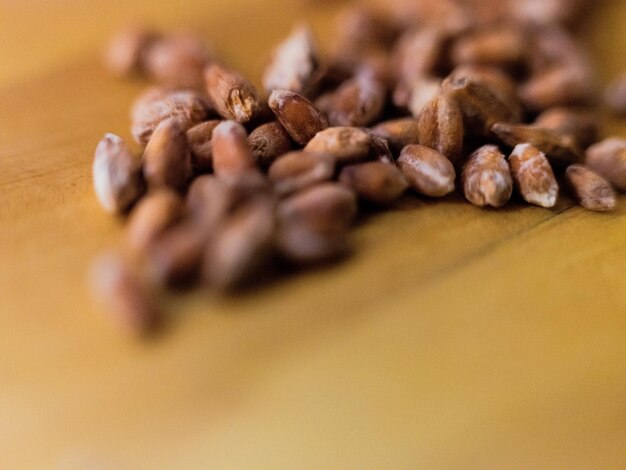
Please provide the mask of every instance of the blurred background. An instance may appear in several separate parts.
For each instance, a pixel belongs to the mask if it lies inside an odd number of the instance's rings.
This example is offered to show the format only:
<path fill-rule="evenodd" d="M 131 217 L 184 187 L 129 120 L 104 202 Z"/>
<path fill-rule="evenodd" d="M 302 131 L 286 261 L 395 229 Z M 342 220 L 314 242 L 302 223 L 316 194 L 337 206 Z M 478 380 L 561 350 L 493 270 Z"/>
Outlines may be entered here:
<path fill-rule="evenodd" d="M 101 46 L 111 33 L 123 26 L 138 22 L 164 28 L 189 27 L 203 34 L 215 44 L 228 60 L 247 69 L 259 70 L 267 56 L 267 48 L 285 35 L 294 20 L 305 19 L 313 23 L 322 43 L 327 44 L 332 27 L 332 15 L 344 7 L 358 2 L 346 0 L 275 0 L 270 3 L 259 0 L 177 0 L 156 3 L 139 0 L 0 0 L 0 34 L 3 65 L 0 69 L 0 83 L 21 77 L 38 70 L 43 70 L 71 57 L 78 58 Z M 602 63 L 601 75 L 612 76 L 623 70 L 625 63 L 622 54 L 615 54 L 615 44 L 623 44 L 626 37 L 623 26 L 626 21 L 626 15 L 622 0 L 599 0 L 593 2 L 594 13 L 585 20 L 584 29 L 591 42 L 597 62 Z M 377 4 L 376 0 L 361 3 Z"/>
<path fill-rule="evenodd" d="M 150 2 L 139 0 L 0 0 L 0 34 L 3 65 L 0 69 L 0 82 L 6 82 L 64 63 L 70 58 L 80 58 L 101 48 L 111 34 L 121 27 L 137 22 L 167 29 L 179 27 L 190 28 L 206 36 L 233 65 L 259 71 L 268 54 L 268 46 L 285 36 L 295 19 L 306 19 L 312 22 L 322 34 L 329 29 L 330 17 L 347 1 L 333 1 L 277 0 L 270 2 L 255 0 L 177 0 L 165 2 Z"/>

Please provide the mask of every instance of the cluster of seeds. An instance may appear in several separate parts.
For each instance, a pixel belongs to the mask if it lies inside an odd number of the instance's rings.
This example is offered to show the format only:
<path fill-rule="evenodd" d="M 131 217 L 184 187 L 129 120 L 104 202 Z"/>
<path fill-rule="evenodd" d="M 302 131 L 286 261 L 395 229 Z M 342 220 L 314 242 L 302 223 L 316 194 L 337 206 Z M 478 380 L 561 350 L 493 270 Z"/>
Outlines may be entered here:
<path fill-rule="evenodd" d="M 408 192 L 436 199 L 458 190 L 475 206 L 503 207 L 516 192 L 525 202 L 551 209 L 559 198 L 559 182 L 565 181 L 580 204 L 589 210 L 608 211 L 616 206 L 615 190 L 626 191 L 626 139 L 614 138 L 599 142 L 598 113 L 601 98 L 589 59 L 570 31 L 593 1 L 576 0 L 393 0 L 380 6 L 356 6 L 339 15 L 332 49 L 323 55 L 309 25 L 299 24 L 274 50 L 262 76 L 262 91 L 237 71 L 217 59 L 201 40 L 188 33 L 161 34 L 144 28 L 132 28 L 115 35 L 107 49 L 106 64 L 118 76 L 143 75 L 155 83 L 137 98 L 131 109 L 132 137 L 144 148 L 141 156 L 134 154 L 120 137 L 108 133 L 97 146 L 93 170 L 95 191 L 104 210 L 127 217 L 127 228 L 121 253 L 101 258 L 95 268 L 97 291 L 125 326 L 135 332 L 147 332 L 160 317 L 150 287 L 198 284 L 220 291 L 232 291 L 269 276 L 277 265 L 310 265 L 340 258 L 349 252 L 349 231 L 361 207 L 388 207 Z M 623 80 L 618 80 L 605 94 L 615 112 L 624 113 L 626 93 Z"/>

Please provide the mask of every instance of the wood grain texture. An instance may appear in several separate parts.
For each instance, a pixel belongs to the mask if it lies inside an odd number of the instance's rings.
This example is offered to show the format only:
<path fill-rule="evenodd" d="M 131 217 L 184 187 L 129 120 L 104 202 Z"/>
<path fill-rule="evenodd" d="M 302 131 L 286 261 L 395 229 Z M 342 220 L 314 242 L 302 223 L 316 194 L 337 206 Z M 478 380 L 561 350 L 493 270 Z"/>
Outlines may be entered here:
<path fill-rule="evenodd" d="M 479 210 L 454 197 L 435 202 L 416 199 L 397 211 L 375 215 L 355 231 L 355 257 L 342 265 L 298 274 L 240 297 L 222 298 L 200 292 L 165 298 L 172 326 L 163 338 L 144 344 L 121 339 L 92 306 L 84 280 L 93 256 L 120 240 L 121 223 L 100 212 L 91 189 L 90 170 L 94 146 L 106 130 L 128 136 L 127 106 L 142 84 L 118 82 L 104 75 L 94 52 L 112 27 L 142 15 L 161 27 L 191 22 L 213 39 L 225 58 L 251 75 L 258 76 L 267 48 L 287 32 L 292 19 L 311 15 L 318 32 L 328 32 L 332 7 L 314 7 L 284 0 L 271 4 L 249 0 L 230 2 L 169 2 L 159 6 L 147 1 L 52 2 L 2 2 L 0 40 L 5 67 L 0 69 L 0 434 L 0 468 L 210 468 L 214 469 L 547 468 L 624 468 L 626 464 L 626 201 L 622 195 L 618 212 L 607 214 L 588 213 L 564 198 L 553 211 L 514 204 L 502 211 Z M 603 3 L 587 31 L 604 80 L 625 66 L 624 57 L 626 7 L 618 0 Z M 610 131 L 625 134 L 624 123 L 609 122 Z"/>

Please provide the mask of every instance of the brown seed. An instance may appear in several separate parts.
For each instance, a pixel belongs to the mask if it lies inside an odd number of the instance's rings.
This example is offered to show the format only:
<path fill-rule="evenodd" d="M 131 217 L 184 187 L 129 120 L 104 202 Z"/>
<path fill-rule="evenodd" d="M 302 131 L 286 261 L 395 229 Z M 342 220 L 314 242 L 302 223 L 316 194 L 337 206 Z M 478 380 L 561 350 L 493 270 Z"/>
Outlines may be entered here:
<path fill-rule="evenodd" d="M 213 165 L 215 173 L 219 176 L 226 176 L 243 172 L 255 168 L 255 160 L 250 149 L 245 128 L 241 125 L 233 121 L 224 121 L 217 126 L 213 132 L 212 144 L 213 148 Z"/>
<path fill-rule="evenodd" d="M 182 200 L 176 192 L 166 189 L 160 189 L 144 197 L 133 210 L 128 221 L 125 238 L 127 247 L 133 255 L 142 255 L 147 252 L 148 247 L 154 240 L 182 218 L 184 214 L 184 208 Z"/>
<path fill-rule="evenodd" d="M 367 132 L 361 129 L 353 127 L 331 127 L 316 134 L 305 147 L 305 151 L 311 153 L 331 156 L 338 163 L 352 163 L 364 160 L 369 157 L 371 146 L 371 137 Z"/>
<path fill-rule="evenodd" d="M 331 90 L 331 92 L 327 92 L 320 95 L 316 98 L 314 102 L 314 106 L 322 113 L 327 116 L 331 110 L 333 103 L 334 94 Z"/>
<path fill-rule="evenodd" d="M 153 81 L 168 87 L 177 88 L 184 88 L 201 89 L 203 84 L 203 69 L 211 59 L 211 54 L 204 42 L 193 33 L 185 32 L 178 32 L 166 36 L 157 41 L 154 41 L 146 51 L 145 58 L 145 68 L 149 76 Z"/>
<path fill-rule="evenodd" d="M 509 2 L 498 0 L 467 0 L 462 3 L 467 8 L 463 11 L 467 17 L 468 23 L 472 23 L 467 25 L 476 28 L 484 28 L 492 25 L 496 28 L 503 21 L 507 19 L 509 15 Z M 467 28 L 462 32 L 466 32 L 472 28 Z"/>
<path fill-rule="evenodd" d="M 531 50 L 528 57 L 531 71 L 535 73 L 540 73 L 561 67 L 565 67 L 572 70 L 578 69 L 582 70 L 584 69 L 589 70 L 589 58 L 572 34 L 562 27 L 555 25 L 551 25 L 546 27 L 534 28 L 533 32 L 530 36 L 530 44 Z"/>
<path fill-rule="evenodd" d="M 138 97 L 131 109 L 132 133 L 136 141 L 143 145 L 147 144 L 154 130 L 164 119 L 175 118 L 183 130 L 187 130 L 205 120 L 209 111 L 209 107 L 205 99 L 199 94 L 195 92 L 185 91 L 169 92 L 157 87 L 151 87 Z"/>
<path fill-rule="evenodd" d="M 256 169 L 250 169 L 242 172 L 218 176 L 212 175 L 201 175 L 194 180 L 187 194 L 187 206 L 190 222 L 198 227 L 205 236 L 210 239 L 218 226 L 225 217 L 242 205 L 250 201 L 264 199 L 274 199 L 271 186 L 265 175 Z"/>
<path fill-rule="evenodd" d="M 397 162 L 398 166 L 411 188 L 421 194 L 432 197 L 442 197 L 454 191 L 456 174 L 452 163 L 444 156 L 435 150 L 419 145 L 409 145 L 403 149 Z"/>
<path fill-rule="evenodd" d="M 369 156 L 369 159 L 381 161 L 381 162 L 393 164 L 395 161 L 394 157 L 391 151 L 387 140 L 377 136 L 370 130 L 368 130 L 371 140 Z"/>
<path fill-rule="evenodd" d="M 145 52 L 153 42 L 157 39 L 158 35 L 144 27 L 138 26 L 133 26 L 124 29 L 115 34 L 109 42 L 105 51 L 105 64 L 109 72 L 114 75 L 119 77 L 123 77 L 143 71 L 145 59 Z"/>
<path fill-rule="evenodd" d="M 532 25 L 543 25 L 568 24 L 585 12 L 583 2 L 576 0 L 525 0 L 523 1 L 514 1 L 507 4 L 510 14 L 514 20 Z"/>
<path fill-rule="evenodd" d="M 203 278 L 209 286 L 222 290 L 230 290 L 241 286 L 260 276 L 270 258 L 274 239 L 275 227 L 274 206 L 267 200 L 258 200 L 244 205 L 226 219 L 207 248 L 204 257 Z"/>
<path fill-rule="evenodd" d="M 466 30 L 472 23 L 472 18 L 463 2 L 459 2 L 455 0 L 396 0 L 392 2 L 380 2 L 376 4 L 390 16 L 394 23 L 405 29 L 410 28 L 419 27 L 423 25 L 432 25 L 443 32 L 448 34 L 455 35 Z"/>
<path fill-rule="evenodd" d="M 563 136 L 552 130 L 530 125 L 518 125 L 502 123 L 495 123 L 491 129 L 492 133 L 496 136 L 504 143 L 512 147 L 514 147 L 520 144 L 528 143 L 545 154 L 553 165 L 563 167 L 573 163 L 581 162 L 583 159 L 583 153 L 578 147 L 576 142 L 567 136 Z"/>
<path fill-rule="evenodd" d="M 242 123 L 246 128 L 249 132 L 264 124 L 271 122 L 276 120 L 275 116 L 269 107 L 266 97 L 261 97 L 263 98 L 259 98 L 259 110 L 251 120 L 246 123 Z"/>
<path fill-rule="evenodd" d="M 587 150 L 585 162 L 587 166 L 600 175 L 605 178 L 619 191 L 626 192 L 626 139 L 622 138 L 609 138 L 592 146 Z"/>
<path fill-rule="evenodd" d="M 192 166 L 196 169 L 202 171 L 212 169 L 212 138 L 213 130 L 223 121 L 217 120 L 208 120 L 193 127 L 187 131 L 187 137 L 191 153 L 192 161 Z"/>
<path fill-rule="evenodd" d="M 99 301 L 120 328 L 133 335 L 142 336 L 152 331 L 158 322 L 160 314 L 149 293 L 139 278 L 120 255 L 111 253 L 103 255 L 96 260 L 91 269 L 91 285 L 94 297 Z"/>
<path fill-rule="evenodd" d="M 380 47 L 363 53 L 353 66 L 353 71 L 350 77 L 354 77 L 365 72 L 371 75 L 380 85 L 384 87 L 385 93 L 384 98 L 386 101 L 387 91 L 392 89 L 396 83 L 395 73 L 392 69 L 392 60 L 387 49 Z"/>
<path fill-rule="evenodd" d="M 303 222 L 287 222 L 280 225 L 276 237 L 276 248 L 283 258 L 294 263 L 307 265 L 323 263 L 343 257 L 349 250 L 348 229 L 329 233 L 311 227 L 307 224 Z"/>
<path fill-rule="evenodd" d="M 580 205 L 589 210 L 594 211 L 610 211 L 615 209 L 616 205 L 616 194 L 608 181 L 584 165 L 579 164 L 569 165 L 565 173 L 566 179 L 570 188 Z"/>
<path fill-rule="evenodd" d="M 107 212 L 115 214 L 124 212 L 144 194 L 145 186 L 142 176 L 141 160 L 134 157 L 123 140 L 114 134 L 106 134 L 97 146 L 93 164 L 93 182 L 96 195 L 101 205 Z"/>
<path fill-rule="evenodd" d="M 470 156 L 464 167 L 462 174 L 462 183 L 465 197 L 473 204 L 481 207 L 485 206 L 502 207 L 509 201 L 513 190 L 513 182 L 509 167 L 503 155 L 496 146 L 488 145 L 480 148 Z"/>
<path fill-rule="evenodd" d="M 339 182 L 350 188 L 363 200 L 379 204 L 388 204 L 396 200 L 405 192 L 408 187 L 408 183 L 402 174 L 394 164 L 385 163 L 378 161 L 346 166 L 340 171 Z"/>
<path fill-rule="evenodd" d="M 397 75 L 398 83 L 403 84 L 411 84 L 416 77 L 435 75 L 442 59 L 442 50 L 445 38 L 440 29 L 433 27 L 418 28 L 420 29 L 411 30 L 403 34 L 397 42 L 393 52 L 394 70 L 397 70 Z"/>
<path fill-rule="evenodd" d="M 448 78 L 451 82 L 456 82 L 465 79 L 488 88 L 490 92 L 494 94 L 500 102 L 505 103 L 506 107 L 510 110 L 516 121 L 523 117 L 524 110 L 518 94 L 518 84 L 506 73 L 497 67 L 480 65 L 462 65 L 455 68 L 451 73 Z"/>
<path fill-rule="evenodd" d="M 388 141 L 390 147 L 394 152 L 399 153 L 406 145 L 419 144 L 419 129 L 418 120 L 413 118 L 401 118 L 380 123 L 375 126 L 372 130 L 375 135 Z"/>
<path fill-rule="evenodd" d="M 336 89 L 339 85 L 353 76 L 356 65 L 351 61 L 345 61 L 343 57 L 323 61 L 319 67 L 307 88 L 300 94 L 314 101 L 320 94 L 330 90 Z"/>
<path fill-rule="evenodd" d="M 295 142 L 301 145 L 305 145 L 320 131 L 328 127 L 328 120 L 311 102 L 299 94 L 285 90 L 274 90 L 271 94 L 268 103 L 271 109 L 274 113 L 279 121 Z"/>
<path fill-rule="evenodd" d="M 583 149 L 597 141 L 599 133 L 599 116 L 594 112 L 583 109 L 558 107 L 547 110 L 537 117 L 534 125 L 540 127 L 554 131 L 563 136 L 576 140 Z"/>
<path fill-rule="evenodd" d="M 463 126 L 463 117 L 459 108 L 455 101 L 447 95 L 443 93 L 426 105 L 421 114 L 418 121 L 419 137 L 419 143 L 424 146 L 429 147 L 436 150 L 454 163 L 459 162 L 463 146 L 464 129 Z"/>
<path fill-rule="evenodd" d="M 604 99 L 605 105 L 617 115 L 622 116 L 626 116 L 626 72 L 613 81 L 607 88 L 604 95 Z"/>
<path fill-rule="evenodd" d="M 593 80 L 587 70 L 572 66 L 558 66 L 536 74 L 520 88 L 520 97 L 527 108 L 534 111 L 541 111 L 551 107 L 585 103 L 591 101 L 595 92 Z"/>
<path fill-rule="evenodd" d="M 193 282 L 199 273 L 203 252 L 206 242 L 206 235 L 199 226 L 188 222 L 184 222 L 166 231 L 155 240 L 151 244 L 147 253 L 146 268 L 151 280 L 159 285 L 180 286 Z"/>
<path fill-rule="evenodd" d="M 520 116 L 516 115 L 517 109 L 500 99 L 488 86 L 465 77 L 444 80 L 443 88 L 457 103 L 463 115 L 465 127 L 470 134 L 483 136 L 488 134 L 491 125 L 497 122 L 519 122 Z"/>
<path fill-rule="evenodd" d="M 422 111 L 425 105 L 441 93 L 442 89 L 442 80 L 439 78 L 421 77 L 413 80 L 406 90 L 400 83 L 394 92 L 394 105 L 401 107 L 407 107 L 413 117 L 418 118 Z"/>
<path fill-rule="evenodd" d="M 235 205 L 254 199 L 267 198 L 273 199 L 274 195 L 272 191 L 272 187 L 266 175 L 256 168 L 238 173 L 219 176 L 226 182 L 235 194 L 236 198 Z"/>
<path fill-rule="evenodd" d="M 335 169 L 335 163 L 333 159 L 323 154 L 315 154 L 304 151 L 297 151 L 288 153 L 278 158 L 271 166 L 268 173 L 269 180 L 273 184 L 275 192 L 280 195 L 286 195 L 313 185 L 329 180 L 333 177 Z"/>
<path fill-rule="evenodd" d="M 226 182 L 219 178 L 213 175 L 203 175 L 196 178 L 191 185 L 186 197 L 186 206 L 190 216 L 191 221 L 201 227 L 204 233 L 208 235 L 212 233 L 219 224 L 232 209 L 237 201 L 238 197 L 234 188 Z"/>
<path fill-rule="evenodd" d="M 370 70 L 360 71 L 354 78 L 343 83 L 334 93 L 329 104 L 328 115 L 330 126 L 367 126 L 379 117 L 385 105 L 386 91 L 384 86 L 374 75 Z"/>
<path fill-rule="evenodd" d="M 255 117 L 261 110 L 257 91 L 254 85 L 237 72 L 218 64 L 211 64 L 205 70 L 204 75 L 207 93 L 213 105 L 218 113 L 226 119 L 233 120 L 240 123 L 246 123 Z"/>
<path fill-rule="evenodd" d="M 492 65 L 500 67 L 506 67 L 520 64 L 525 58 L 527 51 L 527 39 L 521 30 L 511 25 L 490 27 L 472 32 L 458 39 L 453 46 L 451 53 L 452 62 L 457 65 L 462 64 L 469 64 Z"/>
<path fill-rule="evenodd" d="M 282 125 L 278 122 L 269 122 L 258 127 L 249 135 L 248 142 L 252 152 L 258 164 L 265 167 L 270 164 L 278 157 L 290 151 L 292 147 L 292 139 Z"/>
<path fill-rule="evenodd" d="M 397 83 L 396 71 L 393 66 L 394 63 L 387 47 L 379 46 L 356 53 L 352 53 L 348 50 L 341 49 L 341 45 L 337 44 L 337 50 L 333 59 L 335 61 L 343 66 L 347 72 L 347 76 L 333 87 L 332 84 L 325 89 L 336 88 L 345 81 L 351 80 L 365 69 L 382 85 L 387 89 L 393 89 Z"/>
<path fill-rule="evenodd" d="M 161 122 L 152 135 L 145 149 L 143 157 L 144 167 L 144 176 L 150 188 L 167 187 L 178 190 L 185 189 L 191 177 L 191 158 L 186 134 L 175 118 L 170 118 Z"/>
<path fill-rule="evenodd" d="M 519 99 L 517 96 L 517 84 L 510 74 L 495 66 L 472 64 L 463 64 L 454 68 L 448 77 L 452 82 L 466 79 L 481 84 L 487 87 L 504 101 L 509 101 L 512 99 Z"/>
<path fill-rule="evenodd" d="M 391 19 L 376 9 L 367 6 L 360 5 L 351 7 L 338 15 L 335 22 L 335 42 L 342 53 L 354 55 L 359 55 L 377 47 L 391 45 L 397 33 L 396 28 Z"/>
<path fill-rule="evenodd" d="M 272 57 L 263 74 L 263 84 L 266 90 L 270 92 L 275 89 L 281 89 L 299 93 L 305 92 L 311 84 L 319 67 L 319 61 L 317 47 L 310 26 L 303 24 L 295 26 L 290 34 L 274 51 Z"/>
<path fill-rule="evenodd" d="M 164 87 L 155 85 L 151 85 L 143 89 L 141 93 L 135 97 L 131 107 L 131 119 L 133 119 L 135 114 L 139 113 L 154 103 L 164 99 L 169 94 L 174 92 Z"/>
<path fill-rule="evenodd" d="M 316 231 L 326 233 L 341 233 L 351 226 L 357 214 L 357 204 L 354 192 L 339 183 L 329 183 L 320 184 L 303 190 L 280 202 L 277 209 L 277 213 L 281 224 L 305 224 L 310 228 Z"/>
<path fill-rule="evenodd" d="M 545 155 L 530 144 L 519 144 L 513 151 L 508 160 L 511 172 L 515 185 L 526 202 L 547 208 L 551 208 L 555 206 L 557 199 L 559 188 L 551 167 Z"/>

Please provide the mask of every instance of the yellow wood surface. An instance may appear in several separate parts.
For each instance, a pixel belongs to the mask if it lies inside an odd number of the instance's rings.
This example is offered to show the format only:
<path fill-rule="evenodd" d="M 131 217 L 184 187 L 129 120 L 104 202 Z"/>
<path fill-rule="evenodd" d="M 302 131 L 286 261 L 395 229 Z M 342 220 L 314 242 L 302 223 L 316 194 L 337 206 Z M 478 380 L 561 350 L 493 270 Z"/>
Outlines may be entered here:
<path fill-rule="evenodd" d="M 165 336 L 146 344 L 120 337 L 92 306 L 84 280 L 93 255 L 118 242 L 122 227 L 99 209 L 91 190 L 90 169 L 94 147 L 105 130 L 128 136 L 127 108 L 141 84 L 120 82 L 106 76 L 99 65 L 99 45 L 115 27 L 139 17 L 162 27 L 191 24 L 211 38 L 226 59 L 252 76 L 260 72 L 267 48 L 286 33 L 292 20 L 309 16 L 324 38 L 334 6 L 287 1 L 134 1 L 0 0 L 0 469 L 127 469 L 152 468 L 271 469 L 624 469 L 626 464 L 626 198 L 621 197 L 619 211 L 609 214 L 587 213 L 564 198 L 553 211 L 514 204 L 503 211 L 482 211 L 454 198 L 439 202 L 418 201 L 401 210 L 376 215 L 354 232 L 356 255 L 345 264 L 296 275 L 235 299 L 194 292 L 165 299 L 172 326 Z M 604 2 L 590 21 L 588 35 L 604 80 L 626 66 L 626 4 L 619 0 Z M 608 128 L 624 135 L 625 125 L 614 122 Z"/>

